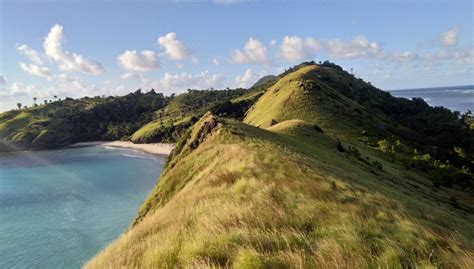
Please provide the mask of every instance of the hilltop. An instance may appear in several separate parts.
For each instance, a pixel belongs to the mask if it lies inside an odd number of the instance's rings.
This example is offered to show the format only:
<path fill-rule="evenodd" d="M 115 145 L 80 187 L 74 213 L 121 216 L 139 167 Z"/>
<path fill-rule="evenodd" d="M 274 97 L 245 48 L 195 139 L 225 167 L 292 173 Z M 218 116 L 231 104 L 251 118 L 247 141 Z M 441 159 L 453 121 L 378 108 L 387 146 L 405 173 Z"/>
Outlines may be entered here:
<path fill-rule="evenodd" d="M 130 229 L 88 263 L 85 268 L 143 267 L 148 268 L 227 267 L 242 268 L 356 268 L 377 267 L 386 268 L 417 267 L 474 268 L 473 145 L 473 131 L 468 124 L 468 116 L 427 105 L 423 100 L 396 98 L 351 75 L 335 64 L 309 62 L 291 68 L 277 77 L 228 101 L 226 105 L 204 115 L 182 134 L 166 165 L 157 185 L 143 205 Z"/>

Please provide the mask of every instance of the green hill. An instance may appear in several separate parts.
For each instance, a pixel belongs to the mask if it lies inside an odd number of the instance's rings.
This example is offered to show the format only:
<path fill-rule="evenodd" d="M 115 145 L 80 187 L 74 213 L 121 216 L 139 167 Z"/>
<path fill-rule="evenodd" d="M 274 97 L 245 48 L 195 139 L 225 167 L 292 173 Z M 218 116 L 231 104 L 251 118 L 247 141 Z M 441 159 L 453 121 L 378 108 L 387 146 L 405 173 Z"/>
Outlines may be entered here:
<path fill-rule="evenodd" d="M 172 142 L 177 141 L 182 134 L 207 111 L 217 111 L 222 110 L 224 106 L 234 98 L 247 94 L 247 90 L 241 89 L 232 90 L 228 89 L 226 90 L 209 90 L 205 91 L 193 90 L 188 90 L 188 92 L 177 96 L 171 99 L 168 105 L 159 110 L 155 114 L 155 119 L 145 125 L 131 135 L 130 140 L 135 143 L 168 142 Z"/>
<path fill-rule="evenodd" d="M 472 197 L 450 190 L 435 190 L 415 173 L 384 161 L 384 169 L 373 166 L 346 152 L 340 152 L 334 140 L 303 121 L 295 120 L 279 123 L 267 130 L 207 114 L 182 139 L 170 158 L 157 186 L 142 207 L 133 227 L 86 265 L 86 268 L 111 268 L 130 267 L 163 268 L 184 267 L 288 268 L 301 266 L 307 268 L 350 267 L 427 267 L 431 266 L 467 268 L 472 267 L 474 230 L 472 210 Z M 463 206 L 470 207 L 468 212 L 452 206 L 449 196 L 456 193 L 462 200 Z"/>
<path fill-rule="evenodd" d="M 77 142 L 101 140 L 130 140 L 136 143 L 165 142 L 176 142 L 185 130 L 208 110 L 213 111 L 220 115 L 226 115 L 242 118 L 245 110 L 252 104 L 255 98 L 245 97 L 250 91 L 242 89 L 228 90 L 189 90 L 185 93 L 167 97 L 152 91 L 143 94 L 140 90 L 124 96 L 114 97 L 99 97 L 75 99 L 68 98 L 20 110 L 14 110 L 6 112 L 0 114 L 0 151 L 8 151 L 55 148 Z M 241 99 L 230 102 L 235 98 L 241 97 Z"/>
<path fill-rule="evenodd" d="M 272 75 L 268 75 L 263 77 L 262 77 L 253 84 L 251 88 L 253 88 L 258 87 L 267 83 L 273 81 L 277 79 L 277 76 Z"/>
<path fill-rule="evenodd" d="M 456 167 L 458 172 L 464 170 L 474 171 L 473 159 L 474 145 L 473 131 L 467 123 L 466 117 L 442 107 L 433 108 L 420 99 L 409 100 L 394 97 L 351 75 L 335 64 L 326 62 L 321 65 L 304 63 L 284 73 L 278 81 L 270 87 L 247 113 L 243 122 L 263 128 L 268 128 L 283 121 L 297 119 L 316 125 L 333 138 L 365 151 L 380 148 L 391 153 L 391 158 L 408 166 L 416 166 L 431 174 L 430 178 L 436 181 L 444 181 L 438 174 L 441 163 Z M 461 173 L 453 172 L 451 176 L 467 183 L 464 187 L 472 191 L 473 185 L 472 175 L 465 176 Z M 425 164 L 418 161 L 422 155 L 429 159 Z M 413 164 L 413 159 L 418 162 Z"/>
<path fill-rule="evenodd" d="M 168 101 L 162 94 L 157 94 L 153 91 L 145 94 L 137 91 L 128 95 L 119 97 L 101 97 L 74 99 L 69 98 L 21 110 L 13 110 L 0 114 L 0 151 L 52 148 L 82 141 L 101 140 L 116 140 L 125 138 L 132 132 L 151 119 L 155 110 L 166 105 Z"/>
<path fill-rule="evenodd" d="M 183 134 L 169 158 L 157 185 L 142 206 L 135 221 L 128 231 L 86 264 L 86 268 L 214 268 L 218 267 L 249 268 L 474 268 L 474 215 L 472 130 L 466 122 L 466 117 L 442 108 L 432 108 L 422 101 L 395 98 L 350 75 L 337 65 L 326 62 L 322 64 L 304 63 L 286 71 L 264 89 L 254 89 L 222 106 L 218 117 L 208 112 Z M 235 111 L 234 103 L 259 98 L 247 112 L 243 122 L 225 117 Z"/>

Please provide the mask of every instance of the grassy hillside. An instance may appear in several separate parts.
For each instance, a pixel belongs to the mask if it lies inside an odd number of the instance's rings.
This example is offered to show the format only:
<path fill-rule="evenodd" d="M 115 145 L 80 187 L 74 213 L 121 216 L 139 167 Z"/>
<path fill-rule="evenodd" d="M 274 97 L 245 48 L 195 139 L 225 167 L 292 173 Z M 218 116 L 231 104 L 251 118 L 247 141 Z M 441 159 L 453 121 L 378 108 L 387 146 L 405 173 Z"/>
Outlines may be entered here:
<path fill-rule="evenodd" d="M 277 80 L 267 82 L 232 100 L 236 102 L 259 98 L 247 112 L 243 122 L 207 114 L 183 135 L 169 159 L 156 187 L 142 206 L 134 223 L 128 231 L 88 263 L 85 268 L 141 267 L 146 268 L 404 268 L 474 268 L 474 223 L 472 159 L 473 134 L 466 117 L 442 108 L 432 108 L 422 101 L 396 98 L 347 73 L 335 64 L 326 62 L 322 64 L 303 63 L 280 74 Z"/>
<path fill-rule="evenodd" d="M 244 89 L 222 90 L 189 90 L 183 94 L 166 97 L 153 91 L 146 93 L 139 91 L 118 97 L 101 97 L 74 99 L 70 98 L 24 109 L 5 112 L 0 114 L 0 151 L 53 148 L 77 142 L 99 140 L 130 140 L 136 143 L 165 142 L 174 142 L 198 119 L 208 110 L 214 111 L 218 114 L 241 117 L 257 97 L 247 96 L 250 92 Z M 230 102 L 236 98 L 240 100 Z"/>
<path fill-rule="evenodd" d="M 250 109 L 243 122 L 264 128 L 288 119 L 299 119 L 316 124 L 335 135 L 343 136 L 353 133 L 360 133 L 364 127 L 363 117 L 370 117 L 363 107 L 355 102 L 339 93 L 318 80 L 306 77 L 313 75 L 318 69 L 323 68 L 316 65 L 311 65 L 302 68 L 283 77 L 270 88 L 266 92 L 258 101 L 255 106 Z M 364 121 L 369 124 L 375 121 Z M 361 111 L 356 114 L 355 111 Z"/>
<path fill-rule="evenodd" d="M 178 141 L 155 188 L 142 206 L 131 228 L 88 263 L 87 268 L 415 268 L 474 268 L 474 132 L 470 115 L 463 115 L 441 107 L 430 107 L 421 99 L 396 98 L 351 75 L 335 64 L 307 62 L 296 66 L 249 89 L 190 91 L 180 95 L 167 97 L 153 92 L 145 94 L 138 92 L 121 97 L 69 99 L 33 108 L 0 113 L 0 150 L 24 148 L 47 148 L 75 142 L 104 139 L 129 139 L 136 143 L 167 141 Z"/>
<path fill-rule="evenodd" d="M 207 111 L 217 111 L 223 107 L 228 102 L 234 98 L 241 96 L 248 92 L 244 89 L 238 89 L 232 90 L 228 89 L 226 90 L 207 90 L 203 91 L 193 90 L 189 90 L 185 93 L 172 98 L 167 106 L 157 111 L 153 120 L 142 127 L 131 135 L 130 140 L 135 143 L 168 142 L 176 142 L 182 134 Z"/>
<path fill-rule="evenodd" d="M 322 132 L 313 124 L 300 119 L 281 121 L 267 129 L 257 128 L 234 120 L 221 118 L 206 114 L 180 141 L 173 152 L 157 185 L 142 207 L 133 227 L 88 263 L 85 268 L 188 268 L 228 267 L 239 268 L 356 268 L 373 267 L 388 268 L 415 267 L 472 268 L 474 264 L 474 212 L 472 196 L 452 189 L 435 187 L 421 175 L 389 160 L 384 154 L 356 155 L 347 149 L 342 151 L 337 141 Z M 450 199 L 453 195 L 459 198 L 455 206 Z M 381 167 L 365 160 L 381 161 Z"/>
<path fill-rule="evenodd" d="M 428 174 L 430 179 L 438 184 L 449 186 L 457 184 L 459 189 L 467 189 L 474 194 L 474 178 L 471 172 L 474 171 L 474 132 L 466 122 L 467 115 L 462 115 L 441 107 L 434 108 L 429 106 L 422 100 L 416 98 L 412 100 L 394 97 L 351 75 L 335 64 L 327 62 L 320 65 L 309 63 L 302 64 L 282 74 L 277 82 L 271 86 L 247 113 L 243 122 L 263 128 L 268 128 L 283 121 L 297 119 L 316 125 L 332 138 L 337 139 L 356 147 L 363 152 L 369 152 L 378 149 L 389 154 L 392 161 L 403 163 L 407 169 L 413 168 Z"/>
<path fill-rule="evenodd" d="M 101 97 L 74 99 L 67 98 L 63 100 L 53 102 L 20 110 L 13 110 L 0 114 L 0 151 L 5 151 L 23 149 L 40 149 L 57 147 L 80 141 L 101 140 L 115 140 L 125 138 L 152 118 L 152 114 L 155 110 L 165 106 L 168 101 L 163 95 L 152 92 L 144 94 L 138 91 L 127 95 L 119 97 Z"/>

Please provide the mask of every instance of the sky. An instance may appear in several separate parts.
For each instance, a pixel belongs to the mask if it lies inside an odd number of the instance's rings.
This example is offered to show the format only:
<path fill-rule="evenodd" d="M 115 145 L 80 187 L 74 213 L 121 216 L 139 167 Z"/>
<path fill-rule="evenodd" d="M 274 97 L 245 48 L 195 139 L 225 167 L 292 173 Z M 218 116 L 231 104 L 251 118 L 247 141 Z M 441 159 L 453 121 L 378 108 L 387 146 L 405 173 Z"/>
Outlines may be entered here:
<path fill-rule="evenodd" d="M 15 108 L 17 103 L 32 105 L 34 96 L 40 100 L 57 98 L 106 95 L 122 95 L 140 88 L 144 91 L 154 89 L 166 95 L 183 92 L 190 88 L 198 89 L 248 87 L 264 75 L 281 73 L 287 68 L 304 61 L 332 61 L 349 71 L 352 67 L 355 75 L 384 90 L 474 84 L 474 40 L 473 1 L 442 0 L 428 1 L 391 0 L 387 1 L 235 1 L 231 0 L 199 1 L 98 1 L 85 0 L 51 1 L 0 0 L 0 112 Z"/>

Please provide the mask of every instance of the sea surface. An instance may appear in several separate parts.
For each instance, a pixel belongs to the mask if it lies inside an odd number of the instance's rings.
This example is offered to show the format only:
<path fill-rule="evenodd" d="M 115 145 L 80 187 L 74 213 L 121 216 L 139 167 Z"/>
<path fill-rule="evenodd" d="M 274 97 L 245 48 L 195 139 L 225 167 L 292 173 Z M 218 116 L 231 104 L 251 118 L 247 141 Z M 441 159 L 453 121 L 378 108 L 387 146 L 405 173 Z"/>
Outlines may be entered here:
<path fill-rule="evenodd" d="M 474 112 L 474 85 L 469 85 L 465 86 L 460 86 L 444 87 L 430 88 L 414 89 L 394 90 L 389 92 L 394 96 L 403 97 L 410 99 L 414 97 L 420 97 L 424 99 L 429 105 L 434 106 L 443 106 L 450 109 L 455 111 L 466 112 L 470 110 Z"/>
<path fill-rule="evenodd" d="M 131 150 L 99 147 L 79 148 L 0 155 L 0 268 L 78 268 L 117 237 L 130 225 L 137 213 L 139 207 L 153 188 L 160 173 L 165 159 L 156 155 L 151 155 Z"/>

